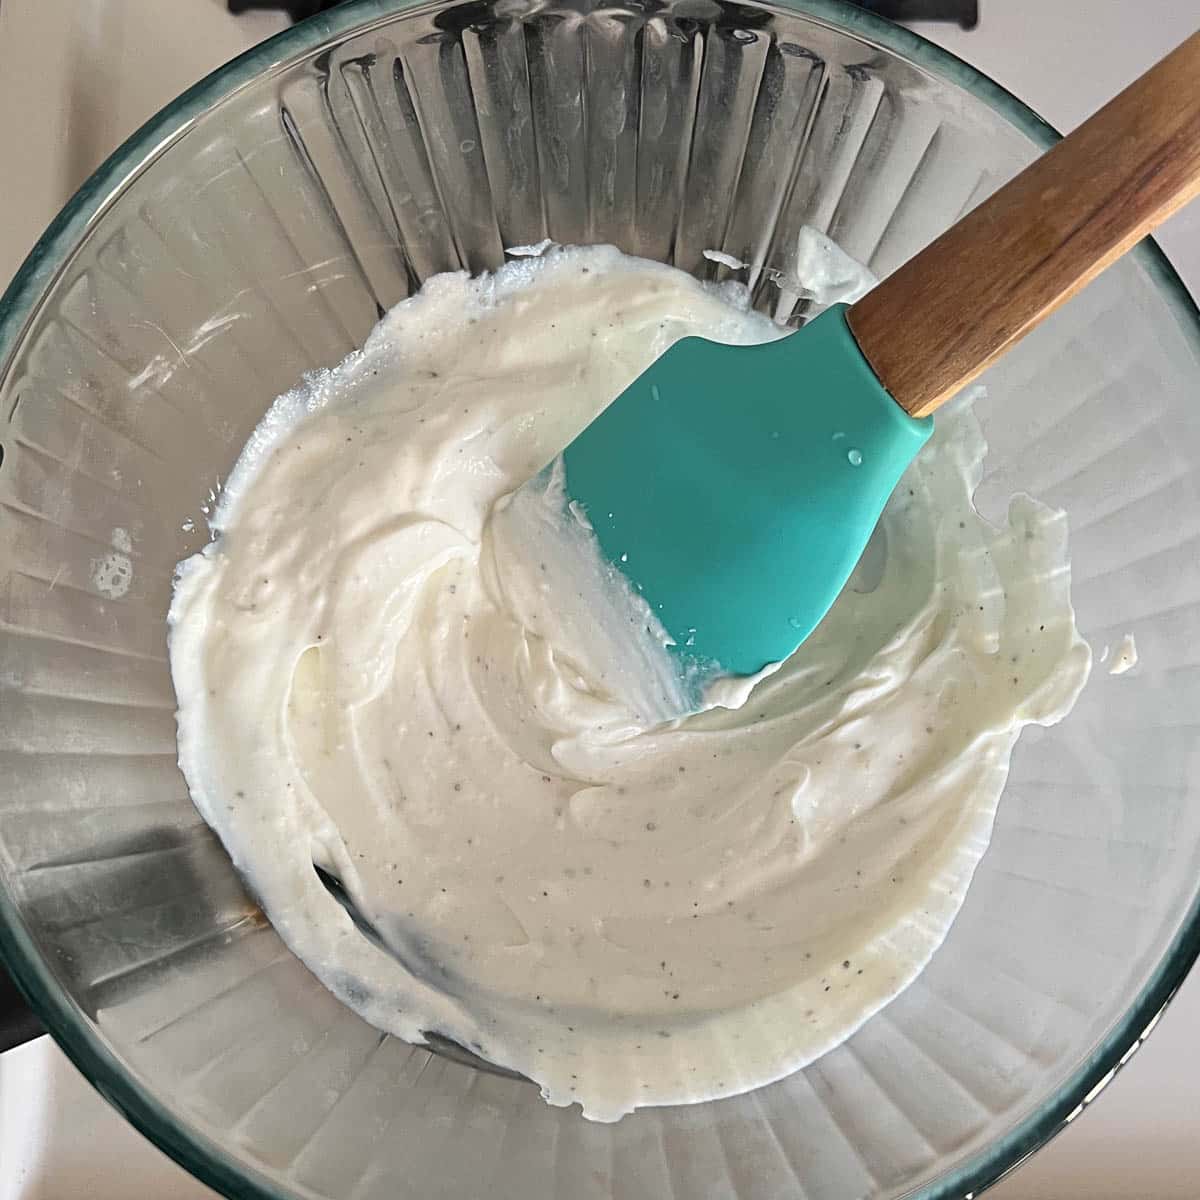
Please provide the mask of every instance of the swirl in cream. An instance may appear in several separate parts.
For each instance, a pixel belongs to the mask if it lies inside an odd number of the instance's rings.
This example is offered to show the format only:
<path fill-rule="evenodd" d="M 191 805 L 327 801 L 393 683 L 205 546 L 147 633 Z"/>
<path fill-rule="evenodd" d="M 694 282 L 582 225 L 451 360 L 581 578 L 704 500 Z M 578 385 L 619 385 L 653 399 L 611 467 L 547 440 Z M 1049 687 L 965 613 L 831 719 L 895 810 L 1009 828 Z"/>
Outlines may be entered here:
<path fill-rule="evenodd" d="M 587 1116 L 611 1120 L 639 1105 L 689 1102 L 735 1093 L 782 1077 L 840 1042 L 914 978 L 946 935 L 987 841 L 1014 743 L 1025 723 L 1053 724 L 1071 707 L 1090 666 L 1069 605 L 1065 518 L 1024 497 L 1013 501 L 1007 526 L 991 527 L 971 507 L 985 447 L 969 408 L 948 412 L 891 500 L 863 563 L 817 632 L 738 709 L 719 709 L 647 729 L 536 613 L 554 597 L 537 586 L 538 563 L 509 564 L 492 528 L 495 505 L 545 464 L 670 342 L 689 334 L 748 344 L 780 335 L 737 288 L 709 289 L 680 272 L 600 247 L 551 252 L 484 277 L 439 276 L 384 318 L 361 352 L 279 400 L 252 438 L 225 492 L 214 543 L 181 567 L 171 618 L 171 661 L 179 699 L 179 757 L 194 797 L 286 942 L 335 993 L 378 1027 L 413 1041 L 434 1030 L 538 1081 L 551 1103 L 581 1102 Z M 360 917 L 356 924 L 313 867 L 338 881 Z"/>

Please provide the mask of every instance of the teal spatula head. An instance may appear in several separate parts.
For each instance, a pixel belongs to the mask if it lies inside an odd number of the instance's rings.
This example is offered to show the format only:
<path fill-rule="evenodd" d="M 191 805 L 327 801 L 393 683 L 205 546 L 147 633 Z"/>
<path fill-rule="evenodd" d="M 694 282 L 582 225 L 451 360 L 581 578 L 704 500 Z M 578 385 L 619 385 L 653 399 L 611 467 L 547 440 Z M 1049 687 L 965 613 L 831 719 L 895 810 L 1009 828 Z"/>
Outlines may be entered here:
<path fill-rule="evenodd" d="M 586 511 L 603 558 L 621 572 L 658 618 L 684 673 L 751 675 L 787 657 L 822 619 L 856 564 L 898 478 L 933 431 L 932 419 L 913 420 L 883 389 L 847 327 L 844 306 L 833 307 L 795 334 L 768 344 L 734 347 L 691 337 L 674 344 L 564 450 L 566 496 Z"/>
<path fill-rule="evenodd" d="M 933 429 L 928 415 L 1200 189 L 1200 33 L 1195 34 L 1077 129 L 975 208 L 853 306 L 830 309 L 798 333 L 766 345 L 734 348 L 689 338 L 675 345 L 623 392 L 563 453 L 564 485 L 571 513 L 586 511 L 603 560 L 621 573 L 657 616 L 687 683 L 706 670 L 747 677 L 788 656 L 821 619 L 846 581 L 899 477 Z"/>

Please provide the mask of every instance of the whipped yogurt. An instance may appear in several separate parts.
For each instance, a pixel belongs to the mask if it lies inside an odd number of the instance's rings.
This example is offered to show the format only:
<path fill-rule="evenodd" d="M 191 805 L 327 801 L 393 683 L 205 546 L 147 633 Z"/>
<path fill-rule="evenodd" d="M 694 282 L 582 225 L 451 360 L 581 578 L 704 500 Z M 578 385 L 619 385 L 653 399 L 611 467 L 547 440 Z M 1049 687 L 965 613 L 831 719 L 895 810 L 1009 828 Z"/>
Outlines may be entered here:
<path fill-rule="evenodd" d="M 781 336 L 736 285 L 710 288 L 673 269 L 595 246 L 521 258 L 491 276 L 441 275 L 388 313 L 359 352 L 277 400 L 245 449 L 214 517 L 215 541 L 180 567 L 170 619 L 170 657 L 179 703 L 179 754 L 193 796 L 285 941 L 336 995 L 378 1027 L 414 1042 L 436 1032 L 538 1082 L 547 1100 L 610 1121 L 638 1106 L 708 1100 L 774 1081 L 837 1045 L 916 977 L 947 933 L 987 842 L 1015 740 L 1026 723 L 1052 724 L 1067 713 L 1089 673 L 1090 652 L 1073 625 L 1064 515 L 1019 496 L 1002 528 L 983 521 L 970 503 L 986 449 L 969 406 L 951 408 L 900 484 L 857 571 L 819 628 L 781 668 L 717 708 L 668 724 L 649 724 L 578 645 L 550 590 L 529 583 L 542 564 L 496 535 L 497 511 L 668 345 L 686 334 L 745 344 Z"/>

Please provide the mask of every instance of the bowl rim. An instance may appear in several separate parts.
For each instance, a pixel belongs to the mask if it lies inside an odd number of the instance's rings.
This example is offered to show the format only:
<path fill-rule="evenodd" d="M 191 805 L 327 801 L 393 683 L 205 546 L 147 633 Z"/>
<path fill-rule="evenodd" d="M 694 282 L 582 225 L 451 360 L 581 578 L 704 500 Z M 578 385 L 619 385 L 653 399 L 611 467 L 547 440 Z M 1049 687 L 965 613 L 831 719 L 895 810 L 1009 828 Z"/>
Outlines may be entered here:
<path fill-rule="evenodd" d="M 446 7 L 441 0 L 351 0 L 280 32 L 210 73 L 149 119 L 91 174 L 40 237 L 0 299 L 0 380 L 5 379 L 18 346 L 54 282 L 66 268 L 83 239 L 125 188 L 211 109 L 247 85 L 308 56 L 324 42 L 367 30 L 402 13 Z M 92 1085 L 147 1138 L 197 1178 L 232 1200 L 293 1200 L 257 1168 L 235 1163 L 221 1144 L 165 1107 L 111 1048 L 90 1019 L 59 984 L 6 889 L 0 887 L 0 961 L 53 1037 Z M 1002 1136 L 969 1156 L 965 1162 L 909 1192 L 906 1200 L 960 1200 L 982 1191 L 1009 1173 L 1075 1119 L 1120 1070 L 1153 1029 L 1200 953 L 1200 890 L 1169 945 L 1145 982 L 1140 994 L 1069 1077 Z M 757 0 L 761 7 L 802 15 L 872 42 L 980 99 L 1044 150 L 1062 135 L 1024 102 L 965 61 L 911 31 L 842 0 Z M 1157 243 L 1147 237 L 1133 253 L 1172 307 L 1181 331 L 1200 352 L 1200 309 Z"/>

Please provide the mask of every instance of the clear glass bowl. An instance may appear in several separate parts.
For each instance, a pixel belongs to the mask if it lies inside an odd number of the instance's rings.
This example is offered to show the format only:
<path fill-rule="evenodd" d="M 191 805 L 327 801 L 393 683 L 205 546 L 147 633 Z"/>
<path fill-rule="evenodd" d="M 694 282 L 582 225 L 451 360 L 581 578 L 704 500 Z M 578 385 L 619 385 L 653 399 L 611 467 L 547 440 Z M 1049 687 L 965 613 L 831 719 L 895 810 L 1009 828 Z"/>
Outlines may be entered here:
<path fill-rule="evenodd" d="M 920 980 L 844 1045 L 800 1073 L 750 1095 L 694 1107 L 641 1111 L 610 1127 L 543 1104 L 532 1086 L 384 1038 L 331 998 L 278 941 L 190 804 L 178 768 L 163 628 L 173 564 L 206 541 L 205 510 L 266 404 L 310 368 L 334 362 L 360 343 L 377 316 L 437 270 L 496 266 L 506 244 L 603 240 L 710 275 L 707 247 L 747 260 L 759 305 L 798 321 L 804 306 L 770 281 L 809 224 L 885 274 L 1052 141 L 1052 131 L 996 85 L 907 32 L 830 0 L 764 5 L 695 0 L 610 7 L 502 0 L 453 6 L 360 0 L 299 26 L 216 73 L 148 125 L 97 172 L 42 239 L 0 309 L 0 949 L 47 1024 L 98 1088 L 168 1152 L 231 1197 L 597 1197 L 960 1197 L 990 1182 L 1064 1124 L 1136 1046 L 1196 955 L 1200 833 L 1195 712 L 1200 691 L 1200 499 L 1200 346 L 1196 311 L 1156 248 L 1147 244 L 1087 290 L 994 370 L 979 412 L 993 447 L 979 502 L 989 512 L 1023 489 L 1070 512 L 1078 622 L 1098 649 L 1134 631 L 1143 662 L 1128 676 L 1097 674 L 1066 724 L 1022 737 L 988 852 L 948 939 Z"/>

